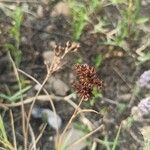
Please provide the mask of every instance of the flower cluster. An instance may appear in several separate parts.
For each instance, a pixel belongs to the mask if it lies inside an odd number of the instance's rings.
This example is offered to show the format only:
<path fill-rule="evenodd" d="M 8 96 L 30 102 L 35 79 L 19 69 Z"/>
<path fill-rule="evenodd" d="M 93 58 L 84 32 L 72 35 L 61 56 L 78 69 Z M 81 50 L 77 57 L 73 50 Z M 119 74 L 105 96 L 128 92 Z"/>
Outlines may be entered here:
<path fill-rule="evenodd" d="M 102 80 L 101 80 L 97 77 L 95 68 L 91 66 L 90 66 L 87 64 L 76 64 L 74 67 L 74 69 L 77 75 L 78 80 L 74 82 L 74 87 L 79 95 L 79 96 L 85 100 L 86 100 L 90 99 L 93 95 L 92 92 L 94 87 L 99 88 L 99 89 L 102 88 L 102 82 L 103 84 Z"/>
<path fill-rule="evenodd" d="M 143 99 L 142 99 L 138 105 L 138 107 L 140 111 L 143 116 L 146 116 L 150 114 L 150 97 L 148 97 Z"/>
<path fill-rule="evenodd" d="M 145 71 L 140 77 L 139 82 L 140 87 L 142 87 L 150 85 L 150 70 Z"/>

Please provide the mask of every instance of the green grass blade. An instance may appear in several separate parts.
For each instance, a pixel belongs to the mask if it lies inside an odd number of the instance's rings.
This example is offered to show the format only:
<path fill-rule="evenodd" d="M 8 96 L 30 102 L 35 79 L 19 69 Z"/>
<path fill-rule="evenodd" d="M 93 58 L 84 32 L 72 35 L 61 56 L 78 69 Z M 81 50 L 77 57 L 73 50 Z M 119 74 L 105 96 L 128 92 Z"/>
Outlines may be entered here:
<path fill-rule="evenodd" d="M 0 94 L 0 98 L 10 101 L 10 96 L 8 96 L 4 94 Z"/>
<path fill-rule="evenodd" d="M 3 141 L 8 141 L 7 135 L 6 132 L 4 125 L 3 120 L 0 114 L 0 138 L 3 139 L 5 140 Z"/>
<path fill-rule="evenodd" d="M 0 98 L 2 98 L 10 102 L 15 102 L 21 98 L 21 96 L 31 88 L 31 86 L 28 86 L 24 88 L 19 91 L 17 91 L 14 95 L 10 96 L 4 94 L 0 94 Z"/>
<path fill-rule="evenodd" d="M 28 86 L 24 88 L 17 92 L 11 97 L 10 96 L 10 101 L 16 102 L 15 101 L 21 98 L 21 95 L 28 91 L 31 87 L 32 86 Z"/>
<path fill-rule="evenodd" d="M 120 133 L 121 129 L 121 123 L 117 133 L 115 140 L 113 144 L 112 150 L 115 150 L 116 146 L 117 146 Z"/>
<path fill-rule="evenodd" d="M 108 137 L 105 137 L 104 144 L 105 145 L 107 150 L 111 150 L 110 147 L 110 143 L 107 138 Z"/>

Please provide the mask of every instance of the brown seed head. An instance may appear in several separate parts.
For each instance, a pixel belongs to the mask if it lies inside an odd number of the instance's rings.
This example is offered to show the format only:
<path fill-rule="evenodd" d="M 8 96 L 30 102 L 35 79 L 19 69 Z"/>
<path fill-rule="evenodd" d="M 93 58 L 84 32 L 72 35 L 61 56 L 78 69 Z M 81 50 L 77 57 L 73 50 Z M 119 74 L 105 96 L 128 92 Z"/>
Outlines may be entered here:
<path fill-rule="evenodd" d="M 92 92 L 94 87 L 98 88 L 98 89 L 102 88 L 102 82 L 103 84 L 102 80 L 101 80 L 97 77 L 95 68 L 91 66 L 90 66 L 87 64 L 76 64 L 74 67 L 75 73 L 76 71 L 77 79 L 77 80 L 73 85 L 80 97 L 86 100 L 90 99 L 93 95 Z"/>

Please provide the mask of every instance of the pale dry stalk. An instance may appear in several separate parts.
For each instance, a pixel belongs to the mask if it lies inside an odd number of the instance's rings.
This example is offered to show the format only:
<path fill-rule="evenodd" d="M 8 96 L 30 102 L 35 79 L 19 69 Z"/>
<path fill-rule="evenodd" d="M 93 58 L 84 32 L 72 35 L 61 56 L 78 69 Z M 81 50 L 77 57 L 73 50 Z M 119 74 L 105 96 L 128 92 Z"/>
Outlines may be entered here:
<path fill-rule="evenodd" d="M 25 128 L 26 122 L 25 117 L 26 117 L 24 105 L 22 93 L 21 95 L 21 107 L 22 121 L 22 130 L 24 138 L 24 144 L 25 150 L 26 150 L 27 142 L 26 136 L 26 132 Z M 22 86 L 20 81 L 19 72 L 18 74 L 17 68 L 14 61 L 13 60 L 10 54 L 10 52 L 8 52 L 8 55 L 12 64 L 15 75 L 18 83 L 19 88 L 20 92 L 22 90 Z"/>
<path fill-rule="evenodd" d="M 46 64 L 47 68 L 47 74 L 42 84 L 41 85 L 41 86 L 37 92 L 33 101 L 32 102 L 31 106 L 30 107 L 27 119 L 26 132 L 26 138 L 28 138 L 28 134 L 29 122 L 31 117 L 31 113 L 36 100 L 39 94 L 43 88 L 48 79 L 52 76 L 51 75 L 62 67 L 62 61 L 63 59 L 66 55 L 67 54 L 70 52 L 74 52 L 79 48 L 79 44 L 67 42 L 65 46 L 66 47 L 56 46 L 54 50 L 55 54 L 54 58 L 53 59 L 51 64 Z M 56 116 L 56 111 L 54 105 L 51 106 L 53 106 L 52 108 Z M 56 131 L 58 136 L 59 133 L 58 130 Z"/>
<path fill-rule="evenodd" d="M 73 120 L 77 115 L 78 110 L 80 107 L 84 99 L 82 98 L 77 106 L 74 111 L 74 112 L 71 117 L 63 131 L 61 135 L 58 140 L 58 143 L 56 143 L 56 147 L 58 147 L 55 149 L 60 150 L 61 144 L 62 144 L 62 140 L 64 136 L 64 135 L 71 124 Z"/>

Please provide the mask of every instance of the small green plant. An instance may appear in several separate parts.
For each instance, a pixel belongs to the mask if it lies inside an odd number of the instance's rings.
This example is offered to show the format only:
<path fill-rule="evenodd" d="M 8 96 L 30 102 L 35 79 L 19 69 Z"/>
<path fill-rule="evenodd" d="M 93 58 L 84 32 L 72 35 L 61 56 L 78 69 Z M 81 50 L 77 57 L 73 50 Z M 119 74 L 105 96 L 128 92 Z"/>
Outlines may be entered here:
<path fill-rule="evenodd" d="M 92 95 L 93 93 L 93 96 L 90 100 L 90 101 L 84 103 L 84 106 L 90 108 L 88 107 L 93 107 L 96 103 L 96 102 L 100 101 L 101 97 L 102 99 L 102 95 L 101 91 L 97 90 L 99 89 L 93 88 Z"/>
<path fill-rule="evenodd" d="M 105 17 L 100 17 L 96 19 L 98 19 L 98 23 L 95 25 L 94 26 L 94 31 L 91 33 L 99 33 L 106 34 L 109 30 L 108 26 L 109 24 L 107 17 L 103 16 Z"/>
<path fill-rule="evenodd" d="M 95 59 L 93 60 L 94 64 L 95 67 L 98 68 L 99 68 L 103 61 L 103 58 L 101 54 L 97 54 L 99 55 L 96 55 Z"/>
<path fill-rule="evenodd" d="M 126 1 L 118 0 L 111 0 L 112 4 L 116 6 L 121 15 L 121 20 L 119 20 L 117 25 L 116 28 L 116 32 L 113 38 L 112 39 L 108 38 L 106 43 L 109 44 L 117 46 L 122 47 L 125 39 L 130 37 L 132 36 L 136 37 L 138 33 L 137 30 L 137 28 L 139 24 L 143 24 L 149 20 L 149 19 L 140 15 L 141 5 L 141 1 L 139 0 Z M 121 4 L 125 7 L 121 9 L 120 10 L 120 5 L 118 4 Z"/>
<path fill-rule="evenodd" d="M 73 36 L 74 40 L 79 40 L 80 37 L 84 28 L 87 24 L 89 22 L 90 22 L 89 18 L 92 13 L 99 7 L 99 9 L 101 4 L 100 2 L 102 1 L 98 0 L 91 0 L 85 3 L 86 2 L 81 2 L 74 0 L 67 0 L 68 3 L 72 11 L 72 20 L 73 32 Z"/>
<path fill-rule="evenodd" d="M 107 135 L 104 137 L 104 140 L 98 139 L 97 140 L 99 143 L 105 146 L 106 150 L 111 150 L 111 148 L 114 143 L 114 141 L 109 141 Z M 118 142 L 120 142 L 119 140 Z"/>
<path fill-rule="evenodd" d="M 121 113 L 126 110 L 127 106 L 126 104 L 120 103 L 118 104 L 116 110 L 117 108 L 118 113 Z"/>
<path fill-rule="evenodd" d="M 111 4 L 117 4 L 122 3 L 127 1 L 125 0 L 109 0 L 113 3 Z"/>
<path fill-rule="evenodd" d="M 10 17 L 12 18 L 12 26 L 9 31 L 10 34 L 14 41 L 13 43 L 10 42 L 5 44 L 5 48 L 10 51 L 10 52 L 14 59 L 17 66 L 19 66 L 21 61 L 21 58 L 22 54 L 20 48 L 19 50 L 20 42 L 20 30 L 23 19 L 23 13 L 21 9 L 22 8 L 17 7 L 14 11 Z"/>
<path fill-rule="evenodd" d="M 76 63 L 81 64 L 83 61 L 82 57 L 79 56 L 75 61 L 75 65 Z"/>
<path fill-rule="evenodd" d="M 7 148 L 7 150 L 15 150 L 15 149 L 12 144 L 8 141 L 8 139 L 4 124 L 1 114 L 0 117 L 0 142 L 3 146 L 4 145 L 5 148 Z M 4 148 L 3 147 L 3 149 L 4 149 Z"/>
<path fill-rule="evenodd" d="M 137 64 L 139 65 L 144 63 L 150 61 L 150 52 L 144 53 L 143 51 L 142 54 L 138 56 L 138 63 Z"/>
<path fill-rule="evenodd" d="M 80 133 L 84 134 L 81 136 L 84 136 L 90 132 L 92 131 L 85 125 L 81 123 L 77 122 L 78 123 L 74 123 L 74 128 L 80 131 L 82 132 Z M 92 145 L 92 141 L 90 139 L 86 139 L 86 141 L 85 141 L 88 149 L 90 150 Z"/>
<path fill-rule="evenodd" d="M 97 90 L 99 89 L 94 88 L 92 92 L 93 93 L 93 97 L 90 102 L 90 105 L 93 106 L 94 106 L 95 103 L 100 100 L 101 97 L 102 99 L 102 95 L 101 91 Z"/>
<path fill-rule="evenodd" d="M 121 125 L 120 125 L 118 130 L 117 133 L 117 134 L 113 143 L 112 149 L 110 150 L 115 150 L 117 145 L 118 145 L 118 142 L 121 130 Z"/>
<path fill-rule="evenodd" d="M 19 100 L 20 100 L 24 93 L 28 91 L 31 87 L 32 86 L 28 86 L 16 92 L 15 94 L 11 95 L 0 94 L 0 98 L 2 98 L 10 103 L 15 102 Z"/>

